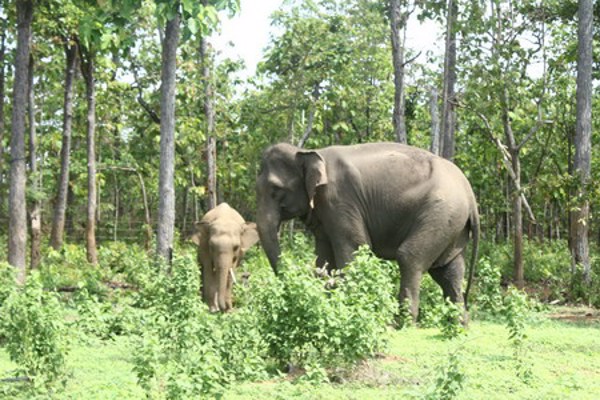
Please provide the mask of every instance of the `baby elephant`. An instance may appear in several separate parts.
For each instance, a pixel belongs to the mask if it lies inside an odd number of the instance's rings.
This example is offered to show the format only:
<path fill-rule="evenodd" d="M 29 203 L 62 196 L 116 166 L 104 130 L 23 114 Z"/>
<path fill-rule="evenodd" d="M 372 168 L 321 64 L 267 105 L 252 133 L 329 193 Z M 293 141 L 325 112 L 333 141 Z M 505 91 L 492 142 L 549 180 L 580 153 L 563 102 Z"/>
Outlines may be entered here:
<path fill-rule="evenodd" d="M 234 270 L 239 264 L 246 251 L 258 241 L 258 235 L 255 222 L 246 222 L 240 214 L 226 203 L 222 203 L 205 214 L 201 221 L 196 223 L 190 238 L 198 247 L 198 260 L 201 266 L 203 279 L 202 295 L 203 299 L 208 305 L 211 312 L 220 311 L 224 312 L 232 309 L 232 285 L 235 279 Z"/>

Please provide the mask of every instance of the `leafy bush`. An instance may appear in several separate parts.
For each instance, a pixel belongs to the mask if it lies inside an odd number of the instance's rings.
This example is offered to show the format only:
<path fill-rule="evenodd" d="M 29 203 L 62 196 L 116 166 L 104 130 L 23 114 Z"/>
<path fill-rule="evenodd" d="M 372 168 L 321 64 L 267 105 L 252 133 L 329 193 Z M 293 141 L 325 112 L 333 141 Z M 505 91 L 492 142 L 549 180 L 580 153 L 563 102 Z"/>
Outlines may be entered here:
<path fill-rule="evenodd" d="M 142 310 L 138 310 L 132 307 L 129 303 L 129 297 L 124 297 L 115 302 L 109 301 L 101 301 L 96 295 L 90 294 L 83 288 L 75 293 L 73 297 L 73 304 L 77 313 L 77 318 L 73 325 L 78 331 L 88 335 L 96 336 L 101 339 L 111 339 L 117 336 L 133 332 L 135 329 L 135 319 L 140 316 Z"/>
<path fill-rule="evenodd" d="M 99 267 L 88 264 L 85 249 L 84 247 L 66 243 L 60 251 L 56 251 L 49 247 L 46 256 L 39 267 L 40 275 L 44 288 L 54 290 L 65 287 L 84 288 L 90 293 L 103 297 L 107 295 L 107 289 L 103 283 L 104 277 L 103 270 Z"/>
<path fill-rule="evenodd" d="M 444 300 L 441 288 L 429 275 L 425 275 L 422 280 L 420 294 L 419 312 L 418 319 L 419 326 L 424 327 L 439 327 L 441 322 L 442 312 L 441 308 L 444 304 Z"/>
<path fill-rule="evenodd" d="M 502 311 L 503 307 L 501 280 L 501 270 L 486 257 L 481 258 L 478 263 L 477 278 L 475 284 L 475 290 L 473 294 L 475 312 L 496 316 Z"/>
<path fill-rule="evenodd" d="M 296 367 L 328 367 L 348 364 L 373 354 L 382 348 L 385 343 L 387 326 L 392 322 L 397 305 L 393 295 L 393 271 L 398 269 L 378 259 L 364 246 L 357 252 L 355 260 L 343 271 L 343 276 L 337 275 L 332 281 L 314 276 L 314 268 L 310 265 L 298 266 L 285 253 L 282 259 L 283 267 L 278 277 L 268 273 L 251 280 L 250 288 L 251 298 L 247 305 L 259 316 L 260 330 L 269 346 L 269 355 L 281 366 L 292 365 Z"/>
<path fill-rule="evenodd" d="M 434 385 L 424 397 L 428 400 L 450 400 L 455 399 L 463 388 L 464 387 L 465 375 L 461 367 L 464 363 L 460 353 L 461 348 L 455 351 L 450 353 L 447 361 L 437 368 L 437 375 L 434 382 Z"/>
<path fill-rule="evenodd" d="M 217 396 L 223 389 L 225 385 L 237 380 L 256 379 L 264 376 L 265 366 L 266 345 L 257 328 L 256 315 L 244 310 L 225 315 L 211 315 L 199 296 L 200 285 L 198 269 L 195 260 L 191 255 L 174 259 L 171 275 L 159 271 L 150 280 L 142 294 L 149 297 L 143 302 L 148 308 L 148 316 L 144 324 L 142 337 L 135 355 L 135 369 L 140 385 L 150 394 L 172 399 Z"/>
<path fill-rule="evenodd" d="M 263 338 L 259 328 L 258 316 L 246 308 L 230 313 L 217 315 L 213 327 L 215 345 L 218 350 L 228 382 L 254 380 L 266 378 L 266 374 L 268 350 L 267 343 Z"/>
<path fill-rule="evenodd" d="M 110 279 L 113 280 L 123 281 L 135 286 L 140 286 L 149 272 L 155 269 L 154 262 L 143 248 L 134 244 L 119 242 L 109 242 L 99 248 L 98 253 L 99 265 L 102 270 L 111 274 Z"/>
<path fill-rule="evenodd" d="M 16 272 L 15 268 L 10 265 L 6 262 L 0 262 L 0 306 L 2 306 L 3 302 L 15 291 L 16 287 Z"/>
<path fill-rule="evenodd" d="M 1 329 L 6 339 L 6 349 L 12 361 L 18 364 L 21 371 L 25 374 L 37 385 L 41 384 L 50 385 L 65 375 L 65 358 L 68 348 L 66 326 L 63 319 L 63 314 L 57 296 L 53 293 L 44 291 L 38 273 L 32 273 L 28 278 L 26 285 L 13 293 L 6 299 L 0 310 L 0 323 Z"/>
<path fill-rule="evenodd" d="M 455 339 L 466 332 L 462 323 L 464 311 L 463 305 L 451 302 L 449 298 L 446 298 L 444 302 L 440 306 L 440 312 L 441 316 L 440 321 L 442 335 L 446 339 Z"/>
<path fill-rule="evenodd" d="M 526 294 L 523 292 L 511 287 L 507 292 L 504 298 L 504 305 L 503 314 L 506 319 L 507 328 L 509 332 L 509 336 L 514 352 L 514 358 L 516 365 L 517 376 L 527 383 L 532 377 L 531 367 L 527 361 L 527 349 L 525 343 L 527 336 L 525 332 L 526 321 L 531 310 L 531 306 Z"/>

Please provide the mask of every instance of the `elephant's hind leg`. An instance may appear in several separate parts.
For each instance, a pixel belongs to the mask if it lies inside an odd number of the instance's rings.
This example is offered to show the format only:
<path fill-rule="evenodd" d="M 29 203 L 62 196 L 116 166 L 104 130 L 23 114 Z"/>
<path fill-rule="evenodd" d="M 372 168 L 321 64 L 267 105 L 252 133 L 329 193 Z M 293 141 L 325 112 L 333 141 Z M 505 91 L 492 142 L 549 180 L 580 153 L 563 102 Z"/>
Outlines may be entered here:
<path fill-rule="evenodd" d="M 462 252 L 449 263 L 443 266 L 429 269 L 429 274 L 438 285 L 442 288 L 443 292 L 444 298 L 450 298 L 451 301 L 455 303 L 463 303 L 462 284 L 464 275 L 465 265 L 464 257 L 463 257 Z"/>

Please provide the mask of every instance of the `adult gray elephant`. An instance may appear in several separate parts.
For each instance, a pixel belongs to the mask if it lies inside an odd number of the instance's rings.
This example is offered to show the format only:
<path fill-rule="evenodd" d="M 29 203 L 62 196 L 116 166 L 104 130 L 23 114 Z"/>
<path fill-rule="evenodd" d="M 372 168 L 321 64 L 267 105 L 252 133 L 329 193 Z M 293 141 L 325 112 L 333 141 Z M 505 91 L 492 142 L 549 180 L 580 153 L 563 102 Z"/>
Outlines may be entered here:
<path fill-rule="evenodd" d="M 206 213 L 200 222 L 196 223 L 189 239 L 198 246 L 198 260 L 202 268 L 203 283 L 202 292 L 203 300 L 208 304 L 210 311 L 229 311 L 232 307 L 232 287 L 234 276 L 234 272 L 247 250 L 259 240 L 255 222 L 246 222 L 240 214 L 226 203 L 222 203 Z"/>
<path fill-rule="evenodd" d="M 451 162 L 418 148 L 395 143 L 375 143 L 345 146 L 335 146 L 314 150 L 305 150 L 281 142 L 264 150 L 257 182 L 257 222 L 260 240 L 275 274 L 280 253 L 278 232 L 281 222 L 297 217 L 301 218 L 314 234 L 316 243 L 317 267 L 341 268 L 351 261 L 355 250 L 362 244 L 368 244 L 376 255 L 399 263 L 401 275 L 400 300 L 409 299 L 413 318 L 418 312 L 420 283 L 424 272 L 428 272 L 441 287 L 445 296 L 456 302 L 463 302 L 462 287 L 465 267 L 464 252 L 471 231 L 473 238 L 473 252 L 467 294 L 469 289 L 477 254 L 479 231 L 479 217 L 474 193 L 464 174 Z"/>

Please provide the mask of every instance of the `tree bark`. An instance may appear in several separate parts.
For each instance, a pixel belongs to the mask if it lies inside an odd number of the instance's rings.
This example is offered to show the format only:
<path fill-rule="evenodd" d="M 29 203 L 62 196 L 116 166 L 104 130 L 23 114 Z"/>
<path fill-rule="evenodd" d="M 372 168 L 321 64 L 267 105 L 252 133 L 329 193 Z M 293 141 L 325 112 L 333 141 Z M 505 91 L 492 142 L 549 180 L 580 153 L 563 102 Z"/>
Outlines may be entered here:
<path fill-rule="evenodd" d="M 521 173 L 520 158 L 517 150 L 512 152 L 512 166 L 517 178 L 513 183 L 512 203 L 513 215 L 513 274 L 515 286 L 521 290 L 524 286 L 524 275 L 523 252 L 523 232 L 522 199 L 519 192 L 516 188 L 520 186 L 520 180 Z"/>
<path fill-rule="evenodd" d="M 430 150 L 433 154 L 438 155 L 440 154 L 440 125 L 438 107 L 438 92 L 436 87 L 432 86 L 431 89 L 430 106 L 431 128 L 431 145 Z"/>
<path fill-rule="evenodd" d="M 29 147 L 30 169 L 32 178 L 32 182 L 36 187 L 36 191 L 40 189 L 39 185 L 37 165 L 36 136 L 35 104 L 34 79 L 34 73 L 35 63 L 34 59 L 30 54 L 30 60 L 28 72 L 28 92 L 29 138 Z M 30 214 L 31 238 L 30 269 L 34 269 L 38 267 L 41 260 L 41 201 L 36 199 L 33 202 Z"/>
<path fill-rule="evenodd" d="M 2 178 L 4 167 L 4 152 L 5 150 L 3 145 L 5 132 L 5 115 L 4 111 L 5 97 L 5 68 L 6 40 L 7 20 L 2 18 L 2 26 L 0 30 L 0 183 L 3 179 Z M 2 203 L 0 199 L 0 212 Z"/>
<path fill-rule="evenodd" d="M 510 156 L 512 171 L 511 177 L 513 189 L 512 193 L 513 231 L 513 276 L 515 285 L 519 290 L 524 287 L 523 243 L 523 226 L 522 207 L 523 207 L 521 183 L 520 146 L 517 145 L 513 131 L 509 115 L 509 100 L 508 89 L 504 87 L 502 93 L 501 100 L 503 128 L 508 151 Z"/>
<path fill-rule="evenodd" d="M 316 104 L 320 97 L 320 86 L 321 82 L 316 83 L 313 89 L 310 107 L 306 125 L 303 134 L 298 143 L 296 147 L 303 148 L 305 144 L 312 132 L 313 128 L 316 111 L 317 104 Z"/>
<path fill-rule="evenodd" d="M 77 43 L 70 38 L 65 38 L 65 53 L 66 59 L 65 80 L 63 118 L 63 132 L 61 152 L 61 170 L 58 185 L 57 197 L 54 210 L 50 243 L 55 250 L 58 250 L 62 247 L 64 234 L 66 209 L 68 192 L 70 156 L 72 135 L 73 105 L 73 88 L 78 58 L 78 48 Z"/>
<path fill-rule="evenodd" d="M 26 169 L 25 146 L 25 117 L 27 106 L 28 69 L 30 53 L 31 27 L 34 6 L 32 0 L 18 0 L 16 4 L 17 20 L 17 44 L 15 60 L 15 74 L 13 88 L 12 130 L 10 147 L 11 151 L 9 204 L 9 219 L 8 262 L 17 269 L 17 281 L 21 284 L 25 283 L 26 275 L 27 219 L 26 210 Z"/>
<path fill-rule="evenodd" d="M 406 7 L 405 1 L 401 0 L 390 0 L 389 9 L 390 14 L 391 36 L 393 65 L 394 71 L 394 88 L 395 86 L 394 97 L 393 122 L 394 136 L 399 143 L 407 144 L 407 138 L 405 118 L 404 87 L 404 68 L 405 64 L 404 59 L 405 43 L 403 35 L 404 35 L 408 14 L 407 10 L 402 11 L 402 6 Z"/>
<path fill-rule="evenodd" d="M 575 143 L 574 172 L 579 178 L 578 198 L 580 199 L 578 209 L 573 213 L 572 220 L 571 234 L 573 265 L 573 270 L 579 263 L 583 268 L 583 282 L 589 284 L 591 280 L 591 266 L 589 254 L 588 234 L 589 230 L 589 202 L 586 187 L 590 180 L 591 174 L 591 154 L 592 148 L 591 144 L 592 118 L 592 40 L 593 0 L 579 0 L 578 19 L 578 49 L 577 72 L 576 107 L 576 124 Z"/>
<path fill-rule="evenodd" d="M 96 212 L 97 206 L 96 177 L 96 151 L 95 147 L 96 111 L 96 100 L 94 76 L 95 64 L 94 66 L 95 55 L 92 50 L 80 48 L 82 74 L 85 80 L 87 108 L 87 161 L 88 181 L 86 235 L 86 249 L 88 262 L 94 265 L 98 264 L 97 250 L 96 245 Z"/>
<path fill-rule="evenodd" d="M 456 0 L 447 0 L 447 7 L 446 45 L 444 63 L 444 80 L 442 98 L 442 114 L 441 129 L 442 141 L 441 146 L 442 156 L 447 159 L 452 160 L 454 156 L 455 148 L 455 121 L 456 123 L 455 112 L 456 102 L 455 95 L 456 73 L 456 29 L 455 24 L 458 11 Z"/>
<path fill-rule="evenodd" d="M 176 56 L 180 32 L 180 16 L 176 13 L 174 17 L 167 22 L 162 50 L 161 82 L 160 155 L 158 219 L 157 224 L 157 255 L 170 263 L 172 256 L 172 249 L 174 237 L 175 211 L 174 163 L 175 159 L 175 105 L 176 83 Z"/>
<path fill-rule="evenodd" d="M 214 97 L 211 69 L 211 60 L 209 52 L 209 45 L 206 35 L 202 35 L 200 39 L 200 61 L 202 72 L 204 95 L 203 108 L 206 124 L 206 149 L 207 171 L 207 211 L 217 206 L 217 182 L 216 167 L 217 159 L 216 149 L 215 126 Z M 202 2 L 206 5 L 206 1 Z"/>

